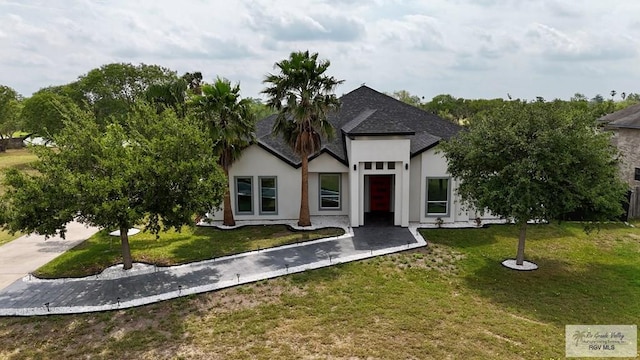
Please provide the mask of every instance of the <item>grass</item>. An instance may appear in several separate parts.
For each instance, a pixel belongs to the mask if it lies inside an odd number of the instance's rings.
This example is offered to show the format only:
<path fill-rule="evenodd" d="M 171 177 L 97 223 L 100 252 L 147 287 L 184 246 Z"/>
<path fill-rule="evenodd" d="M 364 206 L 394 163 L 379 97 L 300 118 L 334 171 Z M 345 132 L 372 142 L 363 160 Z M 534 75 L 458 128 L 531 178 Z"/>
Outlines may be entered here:
<path fill-rule="evenodd" d="M 28 318 L 0 318 L 0 358 L 117 358 L 164 359 L 168 358 L 265 359 L 313 358 L 388 359 L 556 359 L 564 357 L 564 325 L 569 324 L 637 324 L 640 312 L 640 229 L 613 224 L 604 226 L 600 232 L 585 234 L 578 223 L 531 226 L 525 256 L 539 265 L 541 269 L 531 272 L 516 272 L 500 266 L 502 260 L 515 255 L 517 227 L 505 225 L 463 230 L 436 229 L 421 231 L 431 243 L 427 248 L 307 272 L 210 293 L 182 298 L 133 309 L 93 314 Z"/>
<path fill-rule="evenodd" d="M 29 149 L 23 148 L 25 149 L 10 149 L 5 152 L 0 152 L 0 196 L 4 193 L 3 181 L 4 179 L 4 171 L 9 168 L 15 168 L 28 171 L 31 170 L 30 163 L 36 160 L 37 158 Z M 5 231 L 0 230 L 0 245 L 4 244 L 24 234 L 18 233 L 12 235 Z"/>
<path fill-rule="evenodd" d="M 154 234 L 142 232 L 129 238 L 134 262 L 142 262 L 163 266 L 176 265 L 254 250 L 344 234 L 344 230 L 337 228 L 328 228 L 311 231 L 291 231 L 284 225 L 273 225 L 271 226 L 247 226 L 232 230 L 220 230 L 209 227 L 185 227 L 179 232 L 171 231 L 161 234 L 157 240 Z M 99 273 L 106 268 L 122 262 L 119 237 L 110 236 L 107 231 L 101 231 L 37 270 L 36 275 L 43 278 L 80 277 Z"/>

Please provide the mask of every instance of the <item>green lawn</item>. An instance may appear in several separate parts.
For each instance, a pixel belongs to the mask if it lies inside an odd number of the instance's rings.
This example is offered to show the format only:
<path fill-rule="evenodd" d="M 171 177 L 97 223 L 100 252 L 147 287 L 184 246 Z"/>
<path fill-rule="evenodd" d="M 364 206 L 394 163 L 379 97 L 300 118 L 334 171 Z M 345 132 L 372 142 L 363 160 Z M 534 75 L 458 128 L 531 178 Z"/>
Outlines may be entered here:
<path fill-rule="evenodd" d="M 312 231 L 292 231 L 282 224 L 271 226 L 247 226 L 232 230 L 220 230 L 210 227 L 184 227 L 180 233 L 173 231 L 161 233 L 158 240 L 153 234 L 142 232 L 129 238 L 134 262 L 141 262 L 155 264 L 162 266 L 174 265 L 203 260 L 254 250 L 344 234 L 344 230 L 337 228 L 328 228 Z M 119 237 L 110 236 L 107 231 L 101 231 L 84 242 L 66 252 L 34 272 L 38 276 L 46 278 L 71 277 L 80 277 L 99 273 L 106 268 L 122 262 Z"/>
<path fill-rule="evenodd" d="M 564 327 L 568 324 L 638 324 L 640 310 L 640 229 L 608 224 L 599 232 L 584 234 L 579 224 L 531 226 L 526 251 L 528 260 L 536 261 L 541 269 L 531 272 L 517 272 L 500 266 L 502 260 L 515 255 L 517 227 L 508 225 L 462 230 L 435 229 L 422 232 L 432 242 L 428 248 L 322 269 L 128 310 L 80 315 L 0 319 L 0 358 L 139 358 L 292 359 L 296 358 L 377 359 L 564 359 Z"/>
<path fill-rule="evenodd" d="M 29 149 L 10 149 L 5 152 L 0 152 L 0 196 L 5 192 L 2 184 L 4 177 L 4 171 L 9 168 L 16 168 L 24 170 L 30 170 L 29 164 L 37 159 L 35 155 L 31 153 Z M 22 235 L 21 233 L 11 235 L 5 231 L 0 230 L 0 245 L 4 244 Z"/>

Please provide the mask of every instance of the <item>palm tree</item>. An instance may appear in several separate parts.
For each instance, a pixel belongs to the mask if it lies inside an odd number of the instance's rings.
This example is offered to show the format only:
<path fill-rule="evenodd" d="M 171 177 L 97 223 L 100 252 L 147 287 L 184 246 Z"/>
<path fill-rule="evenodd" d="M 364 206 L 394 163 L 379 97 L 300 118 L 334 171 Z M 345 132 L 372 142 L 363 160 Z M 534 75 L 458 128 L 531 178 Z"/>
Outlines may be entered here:
<path fill-rule="evenodd" d="M 239 159 L 242 150 L 253 142 L 255 129 L 255 117 L 251 109 L 251 99 L 240 99 L 240 89 L 239 84 L 232 85 L 229 80 L 218 77 L 213 84 L 205 84 L 201 86 L 202 94 L 194 97 L 191 102 L 197 116 L 204 122 L 214 141 L 215 150 L 219 157 L 217 162 L 222 167 L 229 183 L 229 169 L 234 162 Z M 231 205 L 230 189 L 226 189 L 223 204 L 224 212 L 223 225 L 234 226 L 235 222 Z"/>
<path fill-rule="evenodd" d="M 295 152 L 301 159 L 301 201 L 298 226 L 311 226 L 308 198 L 308 157 L 320 150 L 322 137 L 329 139 L 334 135 L 334 129 L 327 119 L 328 112 L 337 110 L 341 104 L 333 92 L 336 86 L 344 82 L 324 74 L 330 65 L 328 60 L 318 60 L 318 54 L 305 51 L 291 53 L 289 58 L 276 63 L 274 67 L 279 70 L 280 74 L 268 74 L 263 82 L 271 85 L 261 92 L 267 95 L 267 104 L 278 112 L 273 128 L 273 134 L 282 135 Z"/>

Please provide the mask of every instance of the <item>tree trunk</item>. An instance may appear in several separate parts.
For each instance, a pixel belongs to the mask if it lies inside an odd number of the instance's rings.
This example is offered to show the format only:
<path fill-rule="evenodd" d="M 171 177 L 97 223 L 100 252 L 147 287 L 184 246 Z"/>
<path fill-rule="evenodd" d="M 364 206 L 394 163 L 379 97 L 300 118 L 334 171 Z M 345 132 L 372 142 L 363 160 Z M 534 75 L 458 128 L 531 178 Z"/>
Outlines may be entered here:
<path fill-rule="evenodd" d="M 311 226 L 309 207 L 308 188 L 308 160 L 306 152 L 301 155 L 301 159 L 302 163 L 301 168 L 301 200 L 299 218 L 298 225 L 302 227 Z"/>
<path fill-rule="evenodd" d="M 520 226 L 520 230 L 518 246 L 517 250 L 516 265 L 523 265 L 524 259 L 525 240 L 526 236 L 526 231 L 527 223 L 525 220 Z"/>
<path fill-rule="evenodd" d="M 230 192 L 229 173 L 228 168 L 225 168 L 224 171 L 227 181 L 227 186 L 225 192 L 223 203 L 223 224 L 226 226 L 234 226 L 236 225 L 231 204 Z"/>
<path fill-rule="evenodd" d="M 124 270 L 132 269 L 132 259 L 131 254 L 128 237 L 128 232 L 129 228 L 121 226 L 120 229 L 120 234 L 122 251 Z"/>

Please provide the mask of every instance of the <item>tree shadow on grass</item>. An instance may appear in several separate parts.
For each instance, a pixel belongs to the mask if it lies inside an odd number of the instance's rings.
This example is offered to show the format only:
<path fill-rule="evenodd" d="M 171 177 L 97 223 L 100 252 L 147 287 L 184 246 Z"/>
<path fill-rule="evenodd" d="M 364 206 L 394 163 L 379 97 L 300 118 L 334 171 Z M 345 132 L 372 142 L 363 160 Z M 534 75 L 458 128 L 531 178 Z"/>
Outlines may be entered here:
<path fill-rule="evenodd" d="M 640 281 L 637 276 L 640 272 L 640 264 L 608 264 L 598 263 L 596 258 L 590 263 L 579 266 L 568 261 L 551 260 L 542 258 L 532 258 L 539 266 L 539 270 L 523 272 L 507 269 L 494 259 L 483 259 L 484 265 L 464 278 L 467 287 L 480 295 L 505 308 L 512 309 L 528 317 L 563 326 L 567 324 L 633 324 L 640 315 Z"/>

